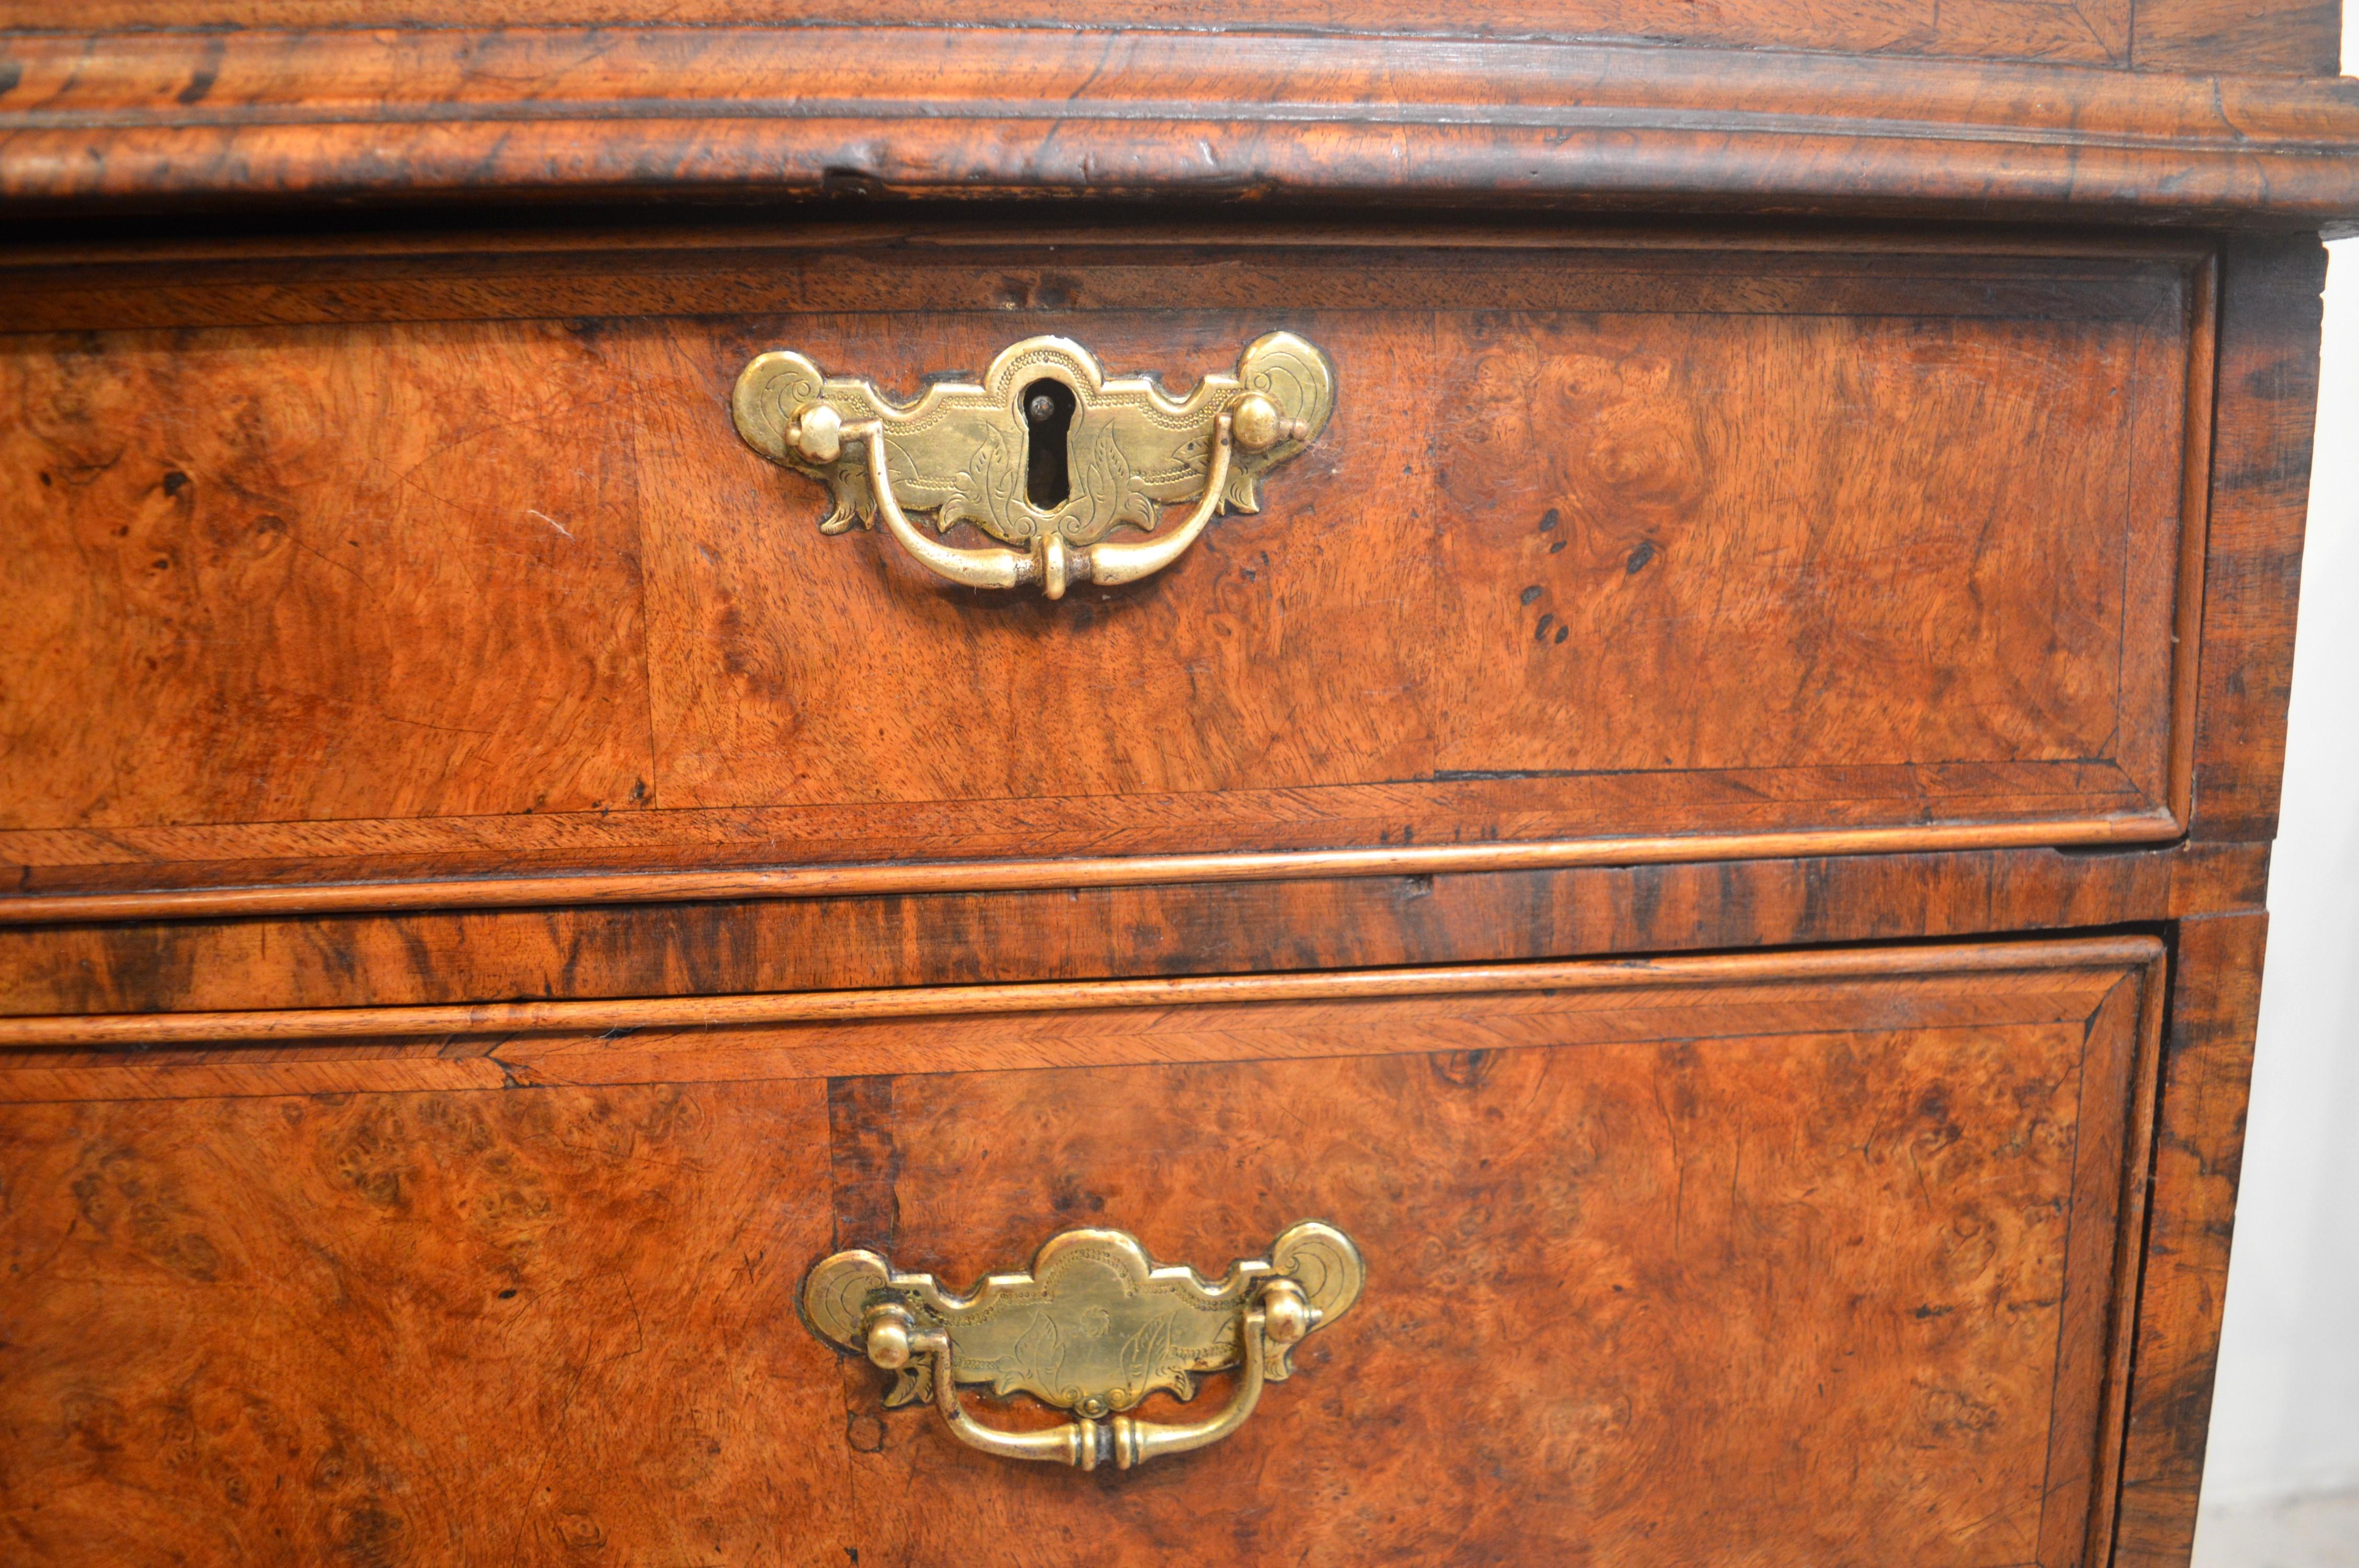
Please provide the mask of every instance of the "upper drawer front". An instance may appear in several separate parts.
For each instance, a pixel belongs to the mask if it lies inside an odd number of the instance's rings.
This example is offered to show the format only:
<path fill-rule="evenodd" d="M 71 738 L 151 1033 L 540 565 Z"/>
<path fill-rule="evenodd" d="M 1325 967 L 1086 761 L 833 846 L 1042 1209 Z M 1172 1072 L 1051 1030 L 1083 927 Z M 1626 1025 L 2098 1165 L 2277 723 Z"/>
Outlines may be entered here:
<path fill-rule="evenodd" d="M 2189 475 L 2201 472 L 2209 263 L 2194 251 L 2108 247 L 1499 236 L 1451 247 L 1329 235 L 1314 243 L 954 243 L 583 250 L 20 271 L 5 321 L 24 330 L 0 341 L 6 528 L 0 531 L 0 850 L 35 890 L 515 870 L 1356 849 L 1625 855 L 1656 836 L 1856 832 L 1858 846 L 2169 838 L 2182 819 L 2173 658 Z M 822 535 L 823 489 L 756 456 L 732 425 L 730 388 L 753 355 L 784 348 L 902 398 L 1038 333 L 1076 340 L 1108 370 L 1189 385 L 1281 329 L 1310 340 L 1334 366 L 1336 407 L 1324 430 L 1165 571 L 1127 587 L 1076 586 L 1062 600 L 948 586 L 879 530 Z"/>
<path fill-rule="evenodd" d="M 2122 938 L 2070 943 L 1185 982 L 547 1004 L 456 1021 L 387 1010 L 13 1023 L 0 1065 L 0 1241 L 15 1272 L 0 1393 L 25 1551 L 39 1562 L 574 1561 L 912 1564 L 1800 1563 L 1853 1568 L 2069 1568 L 2106 1559 L 2158 1039 L 2159 944 Z M 1206 1277 L 1266 1257 L 1316 1292 L 1330 1281 L 1270 1245 L 1302 1220 L 1340 1228 L 1365 1264 L 1359 1298 L 1313 1333 L 1241 1426 L 1203 1451 L 1093 1476 L 974 1451 L 921 1401 L 886 1408 L 892 1379 L 821 1341 L 806 1271 L 852 1249 L 965 1292 L 1068 1229 L 1114 1229 Z M 1053 1311 L 957 1353 L 966 1413 L 992 1429 L 1044 1429 L 1065 1419 L 1029 1396 L 1121 1364 L 1168 1370 L 1174 1346 L 1218 1346 L 1191 1314 L 1136 1322 L 1125 1302 L 1065 1286 Z M 1214 1365 L 1187 1402 L 1154 1394 L 1139 1418 L 1184 1424 L 1230 1405 L 1242 1379 Z M 144 1042 L 138 1053 L 56 1048 L 75 1040 Z"/>

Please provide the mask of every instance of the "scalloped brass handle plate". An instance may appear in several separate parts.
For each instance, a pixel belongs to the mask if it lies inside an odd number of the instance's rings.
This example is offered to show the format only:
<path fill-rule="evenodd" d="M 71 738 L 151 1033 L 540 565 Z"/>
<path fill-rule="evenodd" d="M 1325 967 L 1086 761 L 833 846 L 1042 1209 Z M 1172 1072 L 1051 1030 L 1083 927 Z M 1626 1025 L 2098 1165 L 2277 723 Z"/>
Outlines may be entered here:
<path fill-rule="evenodd" d="M 1234 1261 L 1223 1278 L 1209 1282 L 1189 1267 L 1157 1264 L 1135 1238 L 1114 1229 L 1064 1231 L 1040 1246 L 1027 1272 L 989 1275 L 968 1295 L 944 1291 L 929 1274 L 902 1274 L 872 1250 L 843 1251 L 821 1260 L 805 1278 L 801 1299 L 808 1322 L 827 1341 L 898 1375 L 884 1402 L 894 1407 L 930 1400 L 958 1439 L 989 1453 L 1093 1469 L 1107 1462 L 1123 1468 L 1215 1443 L 1238 1429 L 1256 1408 L 1265 1384 L 1289 1378 L 1291 1347 L 1348 1310 L 1361 1292 L 1365 1271 L 1356 1246 L 1340 1229 L 1308 1220 L 1284 1230 L 1264 1258 Z M 961 1404 L 961 1384 L 986 1384 L 1001 1398 L 1019 1391 L 1076 1414 L 1066 1425 L 1043 1431 L 1007 1432 L 981 1423 Z M 1203 1422 L 1153 1423 L 1126 1414 L 1158 1389 L 1192 1400 L 1200 1374 L 1234 1369 L 1239 1377 L 1227 1405 Z"/>
<path fill-rule="evenodd" d="M 1334 406 L 1335 373 L 1323 353 L 1304 339 L 1281 330 L 1247 346 L 1233 373 L 1208 374 L 1187 396 L 1175 398 L 1147 376 L 1108 378 L 1089 350 L 1063 337 L 1031 337 L 1001 351 L 979 382 L 938 381 L 908 405 L 895 404 L 866 380 L 826 375 L 804 354 L 777 350 L 750 361 L 735 383 L 732 409 L 739 434 L 761 456 L 826 483 L 832 503 L 820 528 L 830 535 L 879 521 L 911 556 L 941 578 L 978 589 L 1035 586 L 1055 600 L 1073 582 L 1135 582 L 1174 561 L 1223 507 L 1256 513 L 1261 478 L 1318 438 Z M 964 521 L 1006 546 L 952 547 L 940 537 Z M 1162 508 L 1183 502 L 1191 508 L 1181 523 L 1164 526 Z M 909 514 L 931 514 L 931 534 L 912 521 Z"/>

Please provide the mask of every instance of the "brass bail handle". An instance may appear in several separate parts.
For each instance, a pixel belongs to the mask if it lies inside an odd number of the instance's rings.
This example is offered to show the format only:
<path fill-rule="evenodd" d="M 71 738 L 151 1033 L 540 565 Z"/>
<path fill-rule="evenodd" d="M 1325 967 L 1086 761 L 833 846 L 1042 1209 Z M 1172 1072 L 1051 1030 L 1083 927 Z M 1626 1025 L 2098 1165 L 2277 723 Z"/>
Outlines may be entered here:
<path fill-rule="evenodd" d="M 868 471 L 878 511 L 890 533 L 913 557 L 946 580 L 974 588 L 1010 589 L 1037 583 L 1048 600 L 1060 599 L 1071 582 L 1118 584 L 1138 580 L 1162 568 L 1183 553 L 1218 512 L 1235 443 L 1234 413 L 1223 413 L 1217 417 L 1210 467 L 1201 500 L 1179 528 L 1148 543 L 1102 543 L 1074 549 L 1055 530 L 1035 534 L 1029 552 L 951 546 L 929 538 L 908 520 L 893 492 L 881 422 L 869 421 L 842 429 L 842 441 L 865 443 Z M 808 418 L 832 413 L 821 405 Z"/>
<path fill-rule="evenodd" d="M 865 1340 L 867 1357 L 883 1369 L 900 1371 L 920 1354 L 935 1357 L 930 1379 L 937 1408 L 953 1434 L 972 1447 L 1006 1457 L 1056 1462 L 1090 1471 L 1107 1462 L 1126 1470 L 1153 1458 L 1206 1447 L 1237 1431 L 1256 1409 L 1266 1383 L 1265 1369 L 1273 1347 L 1290 1347 L 1319 1324 L 1321 1314 L 1309 1304 L 1299 1283 L 1280 1278 L 1263 1286 L 1260 1300 L 1243 1314 L 1240 1328 L 1242 1347 L 1237 1387 L 1227 1404 L 1211 1418 L 1190 1423 L 1159 1423 L 1119 1413 L 1103 1420 L 1082 1413 L 1059 1428 L 1020 1433 L 995 1429 L 974 1419 L 961 1404 L 951 1339 L 943 1330 L 918 1331 L 908 1308 L 888 1303 L 868 1313 Z"/>
<path fill-rule="evenodd" d="M 944 1290 L 930 1274 L 897 1272 L 882 1256 L 863 1249 L 834 1254 L 815 1265 L 803 1284 L 802 1313 L 815 1333 L 897 1376 L 884 1400 L 888 1407 L 931 1403 L 957 1440 L 1002 1457 L 1123 1469 L 1215 1444 L 1243 1427 L 1270 1384 L 1291 1377 L 1290 1354 L 1307 1336 L 1330 1325 L 1358 1299 L 1365 1271 L 1355 1245 L 1337 1227 L 1304 1220 L 1281 1232 L 1263 1257 L 1235 1261 L 1222 1278 L 1208 1281 L 1188 1267 L 1157 1264 L 1135 1238 L 1116 1230 L 1067 1230 L 1041 1245 L 1027 1272 L 989 1275 L 967 1295 Z M 962 1401 L 959 1385 L 986 1385 L 1000 1398 L 1024 1392 L 1071 1416 L 1055 1428 L 1013 1432 L 980 1422 Z M 1234 1372 L 1235 1387 L 1223 1406 L 1200 1422 L 1149 1422 L 1132 1413 L 1158 1390 L 1190 1400 L 1204 1373 Z"/>
<path fill-rule="evenodd" d="M 1186 398 L 1174 398 L 1147 377 L 1108 378 L 1087 349 L 1062 338 L 1030 338 L 1001 351 L 980 383 L 937 382 L 909 405 L 895 404 L 866 380 L 826 376 L 803 354 L 780 350 L 756 357 L 740 376 L 732 402 L 739 433 L 761 455 L 826 482 L 834 503 L 821 529 L 832 534 L 880 522 L 909 556 L 940 579 L 973 589 L 1035 587 L 1055 600 L 1073 583 L 1123 584 L 1145 579 L 1178 559 L 1223 510 L 1259 511 L 1259 480 L 1318 438 L 1333 408 L 1334 372 L 1319 349 L 1291 333 L 1274 332 L 1247 346 L 1234 373 L 1206 375 Z M 1029 444 L 1035 438 L 1061 441 L 1063 495 L 1038 499 L 1027 487 Z M 965 521 L 1006 547 L 954 547 L 940 537 Z M 1063 424 L 1034 432 L 1026 407 L 1063 410 Z M 1162 523 L 1163 506 L 1190 507 L 1176 527 Z M 912 514 L 932 514 L 931 530 L 912 520 Z"/>

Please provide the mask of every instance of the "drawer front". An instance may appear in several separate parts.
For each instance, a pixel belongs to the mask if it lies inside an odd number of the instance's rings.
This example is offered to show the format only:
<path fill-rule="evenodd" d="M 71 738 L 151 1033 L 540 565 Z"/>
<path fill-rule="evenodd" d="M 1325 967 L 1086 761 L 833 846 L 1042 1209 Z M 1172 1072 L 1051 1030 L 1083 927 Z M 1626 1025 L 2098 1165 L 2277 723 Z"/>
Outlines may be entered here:
<path fill-rule="evenodd" d="M 200 1561 L 560 1561 L 1119 1563 L 1283 1555 L 1295 1562 L 2063 1564 L 2103 1560 L 2119 1445 L 2121 1299 L 2134 1274 L 2158 1019 L 2159 945 L 2120 937 L 1937 950 L 706 1000 L 700 1028 L 657 1002 L 550 1004 L 462 1027 L 391 1011 L 143 1020 L 152 1048 L 128 1058 L 67 1048 L 131 1025 L 16 1022 L 0 1087 L 9 1292 L 0 1386 L 14 1537 L 40 1562 L 112 1562 L 172 1548 Z M 887 1409 L 888 1375 L 819 1339 L 798 1308 L 807 1269 L 850 1248 L 963 1289 L 1071 1228 L 1117 1229 L 1211 1277 L 1306 1218 L 1343 1230 L 1365 1261 L 1360 1299 L 1307 1338 L 1240 1428 L 1204 1450 L 1094 1475 L 978 1452 L 922 1403 Z M 997 1428 L 1040 1430 L 1055 1412 L 970 1387 L 964 1408 Z M 1236 1374 L 1211 1373 L 1188 1404 L 1156 1393 L 1140 1416 L 1182 1422 L 1227 1400 Z"/>
<path fill-rule="evenodd" d="M 0 438 L 7 614 L 0 618 L 0 847 L 26 892 L 567 871 L 1342 850 L 1482 864 L 1872 847 L 2169 838 L 2183 827 L 2192 582 L 2182 491 L 2201 476 L 2210 351 L 2208 260 L 2187 248 L 1511 234 L 1453 244 L 1325 239 L 705 246 L 18 270 L 0 367 L 18 422 Z M 824 534 L 825 491 L 751 451 L 731 421 L 730 387 L 754 355 L 782 348 L 900 398 L 1042 333 L 1077 341 L 1108 370 L 1191 384 L 1278 330 L 1315 343 L 1336 377 L 1332 419 L 1165 571 L 1125 586 L 1079 585 L 1060 600 L 942 582 L 880 530 Z"/>

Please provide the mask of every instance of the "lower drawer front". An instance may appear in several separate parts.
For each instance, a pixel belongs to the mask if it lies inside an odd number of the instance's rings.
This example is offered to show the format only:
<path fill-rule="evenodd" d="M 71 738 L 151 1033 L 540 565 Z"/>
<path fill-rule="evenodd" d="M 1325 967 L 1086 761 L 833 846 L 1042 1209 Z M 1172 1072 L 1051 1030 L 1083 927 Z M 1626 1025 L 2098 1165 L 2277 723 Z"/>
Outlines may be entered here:
<path fill-rule="evenodd" d="M 0 1480 L 21 1561 L 885 1563 L 1359 1562 L 2059 1565 L 2102 1559 L 2120 1373 L 2108 1366 L 2133 1238 L 2154 1045 L 2157 944 L 2128 938 L 1931 950 L 942 993 L 939 1016 L 908 1016 L 909 992 L 826 1000 L 847 1016 L 738 1024 L 189 1047 L 124 1059 L 19 1052 L 0 1073 L 0 1166 L 9 1287 L 0 1306 Z M 1115 1227 L 1211 1278 L 1304 1218 L 1343 1229 L 1365 1260 L 1364 1292 L 1306 1339 L 1239 1431 L 1203 1451 L 1091 1474 L 978 1453 L 922 1403 L 887 1410 L 888 1375 L 821 1340 L 797 1310 L 806 1271 L 838 1249 L 864 1247 L 962 1290 L 1070 1227 Z M 972 1386 L 965 1408 L 1000 1428 L 1043 1428 L 1053 1412 Z M 1227 1400 L 1235 1374 L 1209 1374 L 1190 1404 L 1154 1394 L 1140 1417 L 1187 1422 Z"/>

